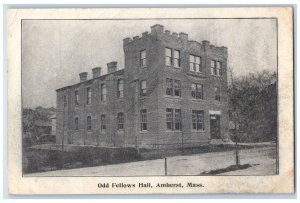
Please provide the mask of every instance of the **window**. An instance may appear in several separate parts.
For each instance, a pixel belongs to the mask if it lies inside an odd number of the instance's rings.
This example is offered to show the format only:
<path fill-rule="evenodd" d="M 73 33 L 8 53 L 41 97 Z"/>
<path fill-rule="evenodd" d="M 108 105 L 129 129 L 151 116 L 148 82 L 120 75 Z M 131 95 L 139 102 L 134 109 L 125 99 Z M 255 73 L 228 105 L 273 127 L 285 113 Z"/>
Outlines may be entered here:
<path fill-rule="evenodd" d="M 123 130 L 124 128 L 124 121 L 125 123 L 124 118 L 124 114 L 121 112 L 117 114 L 118 129 L 119 130 Z"/>
<path fill-rule="evenodd" d="M 91 104 L 91 95 L 92 97 L 91 93 L 91 89 L 89 86 L 87 89 L 87 104 Z"/>
<path fill-rule="evenodd" d="M 172 50 L 169 48 L 165 48 L 165 63 L 167 66 L 171 66 L 172 62 Z"/>
<path fill-rule="evenodd" d="M 173 63 L 174 67 L 179 68 L 180 66 L 180 51 L 178 50 L 174 50 L 174 61 L 173 59 L 174 65 Z"/>
<path fill-rule="evenodd" d="M 174 67 L 179 68 L 180 66 L 180 51 L 178 50 L 173 49 L 175 50 L 173 50 L 169 48 L 165 48 L 165 63 L 168 67 L 169 66 L 173 65 Z"/>
<path fill-rule="evenodd" d="M 79 128 L 79 121 L 78 117 L 75 117 L 74 124 L 75 124 L 75 128 L 73 129 L 78 130 Z"/>
<path fill-rule="evenodd" d="M 123 98 L 124 96 L 124 83 L 123 79 L 119 79 L 117 83 L 118 83 L 117 86 L 117 97 L 119 98 Z"/>
<path fill-rule="evenodd" d="M 211 61 L 211 74 L 213 75 L 217 75 L 216 70 L 216 61 L 212 60 Z"/>
<path fill-rule="evenodd" d="M 175 80 L 167 78 L 166 81 L 166 95 L 174 96 L 172 95 L 180 97 L 181 95 L 181 81 L 179 80 Z"/>
<path fill-rule="evenodd" d="M 101 130 L 105 130 L 106 128 L 106 124 L 105 115 L 103 115 L 105 114 L 101 115 Z"/>
<path fill-rule="evenodd" d="M 191 92 L 192 98 L 199 99 L 203 99 L 203 85 L 199 84 L 191 84 L 191 88 L 192 90 Z"/>
<path fill-rule="evenodd" d="M 146 131 L 147 129 L 147 110 L 145 109 L 141 109 L 140 112 L 140 116 L 141 114 L 140 118 L 141 120 L 140 119 L 141 125 L 141 131 Z"/>
<path fill-rule="evenodd" d="M 215 99 L 216 101 L 220 101 L 220 88 L 219 87 L 215 87 L 214 89 L 215 93 Z"/>
<path fill-rule="evenodd" d="M 91 116 L 87 116 L 87 129 L 89 132 L 92 128 L 92 123 Z"/>
<path fill-rule="evenodd" d="M 173 130 L 173 109 L 169 108 L 167 108 L 166 111 L 166 124 L 167 130 Z"/>
<path fill-rule="evenodd" d="M 182 120 L 181 117 L 181 109 L 177 109 L 167 108 L 166 111 L 166 126 L 167 130 L 172 130 L 170 131 L 177 130 L 181 130 L 182 126 L 181 121 Z"/>
<path fill-rule="evenodd" d="M 101 84 L 101 101 L 106 101 L 106 84 Z"/>
<path fill-rule="evenodd" d="M 202 72 L 201 62 L 201 58 L 198 56 L 190 55 L 190 63 L 189 61 L 190 67 L 190 71 L 193 72 Z"/>
<path fill-rule="evenodd" d="M 79 99 L 78 90 L 76 90 L 75 93 L 75 105 L 79 105 Z"/>
<path fill-rule="evenodd" d="M 64 104 L 63 104 L 65 108 L 67 105 L 67 96 L 64 96 L 63 99 Z"/>
<path fill-rule="evenodd" d="M 166 95 L 174 96 L 173 95 L 173 80 L 168 78 L 166 80 Z"/>
<path fill-rule="evenodd" d="M 217 74 L 218 76 L 222 76 L 222 66 L 221 62 L 217 62 Z"/>
<path fill-rule="evenodd" d="M 181 81 L 177 80 L 174 80 L 174 96 L 179 96 L 180 98 L 181 94 Z"/>
<path fill-rule="evenodd" d="M 147 96 L 147 88 L 146 81 L 144 80 L 142 80 L 140 84 L 140 96 Z"/>
<path fill-rule="evenodd" d="M 146 50 L 142 50 L 140 53 L 140 67 L 143 67 L 141 68 L 146 67 Z"/>
<path fill-rule="evenodd" d="M 181 125 L 182 127 L 181 122 L 181 109 L 175 109 L 175 130 L 181 130 Z"/>
<path fill-rule="evenodd" d="M 204 130 L 204 115 L 203 111 L 199 110 L 192 110 L 192 129 L 195 130 Z"/>

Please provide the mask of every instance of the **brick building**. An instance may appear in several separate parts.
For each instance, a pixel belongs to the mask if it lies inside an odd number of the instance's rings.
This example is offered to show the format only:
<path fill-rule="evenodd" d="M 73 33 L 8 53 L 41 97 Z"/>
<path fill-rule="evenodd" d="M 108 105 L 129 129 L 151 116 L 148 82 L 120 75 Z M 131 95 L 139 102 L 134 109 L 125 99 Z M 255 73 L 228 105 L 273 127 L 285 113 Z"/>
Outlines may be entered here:
<path fill-rule="evenodd" d="M 123 44 L 125 59 L 125 65 L 123 69 L 117 70 L 117 61 L 107 63 L 108 73 L 101 76 L 101 67 L 92 68 L 92 79 L 87 80 L 87 72 L 80 73 L 80 82 L 74 85 L 61 88 L 57 90 L 57 143 L 72 144 L 108 146 L 130 146 L 142 148 L 177 148 L 182 146 L 195 146 L 216 141 L 229 141 L 228 126 L 229 126 L 227 92 L 227 48 L 210 45 L 209 41 L 200 42 L 189 40 L 186 33 L 172 33 L 159 24 L 151 26 L 151 33 L 145 32 L 140 36 L 124 39 Z"/>

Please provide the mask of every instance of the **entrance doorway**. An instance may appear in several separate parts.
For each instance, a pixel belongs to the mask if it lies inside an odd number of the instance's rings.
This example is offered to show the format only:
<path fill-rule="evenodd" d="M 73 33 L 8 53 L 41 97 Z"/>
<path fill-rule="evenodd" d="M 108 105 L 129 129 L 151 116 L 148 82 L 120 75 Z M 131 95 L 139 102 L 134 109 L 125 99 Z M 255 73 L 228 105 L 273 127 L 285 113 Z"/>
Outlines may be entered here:
<path fill-rule="evenodd" d="M 211 139 L 221 139 L 220 130 L 220 115 L 210 115 L 210 125 Z"/>

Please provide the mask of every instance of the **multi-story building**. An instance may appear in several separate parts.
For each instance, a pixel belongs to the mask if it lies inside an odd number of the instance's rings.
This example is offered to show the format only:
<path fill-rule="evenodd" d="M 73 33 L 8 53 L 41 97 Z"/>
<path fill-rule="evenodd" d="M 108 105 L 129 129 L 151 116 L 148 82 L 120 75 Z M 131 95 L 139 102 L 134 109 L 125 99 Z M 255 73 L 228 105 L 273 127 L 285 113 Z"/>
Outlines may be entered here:
<path fill-rule="evenodd" d="M 123 69 L 117 70 L 117 62 L 107 63 L 108 73 L 101 76 L 101 67 L 92 68 L 93 78 L 87 81 L 87 72 L 80 73 L 80 82 L 74 85 L 61 88 L 57 90 L 57 143 L 89 145 L 149 148 L 173 148 L 202 145 L 213 140 L 225 141 L 229 140 L 228 127 L 229 122 L 228 115 L 227 86 L 227 48 L 210 45 L 209 41 L 200 42 L 189 40 L 186 33 L 172 33 L 159 24 L 151 26 L 151 33 L 144 32 L 141 37 L 137 36 L 123 40 L 123 45 L 125 57 L 125 65 Z"/>

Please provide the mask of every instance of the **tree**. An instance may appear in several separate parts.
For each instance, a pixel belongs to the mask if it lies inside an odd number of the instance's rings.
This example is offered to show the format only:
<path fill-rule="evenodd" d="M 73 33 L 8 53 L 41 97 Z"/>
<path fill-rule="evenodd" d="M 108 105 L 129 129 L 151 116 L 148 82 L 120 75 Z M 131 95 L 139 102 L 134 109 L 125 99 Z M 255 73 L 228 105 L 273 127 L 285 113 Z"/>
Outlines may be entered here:
<path fill-rule="evenodd" d="M 228 92 L 229 98 L 229 117 L 239 128 L 239 132 L 240 140 L 244 142 L 258 142 L 275 140 L 277 136 L 277 74 L 266 70 L 259 72 L 250 74 L 246 76 L 238 78 L 233 76 L 232 73 L 231 82 Z"/>

